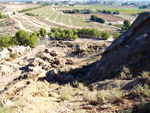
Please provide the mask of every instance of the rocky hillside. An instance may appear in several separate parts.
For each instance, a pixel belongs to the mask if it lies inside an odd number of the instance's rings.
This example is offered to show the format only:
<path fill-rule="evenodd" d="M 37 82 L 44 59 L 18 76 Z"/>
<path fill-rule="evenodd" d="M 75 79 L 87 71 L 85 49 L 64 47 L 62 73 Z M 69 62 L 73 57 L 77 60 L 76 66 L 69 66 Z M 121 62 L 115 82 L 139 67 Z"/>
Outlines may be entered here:
<path fill-rule="evenodd" d="M 109 78 L 115 78 L 119 77 L 120 79 L 121 75 L 120 73 L 123 69 L 124 68 L 128 68 L 130 72 L 129 76 L 135 77 L 140 76 L 143 71 L 150 71 L 150 28 L 149 30 L 150 22 L 150 12 L 142 12 L 132 25 L 123 35 L 118 38 L 108 47 L 106 49 L 102 56 L 101 60 L 97 62 L 97 64 L 92 68 L 88 74 L 88 79 L 94 81 Z M 125 77 L 121 77 L 124 79 L 128 79 L 129 77 L 127 76 Z"/>

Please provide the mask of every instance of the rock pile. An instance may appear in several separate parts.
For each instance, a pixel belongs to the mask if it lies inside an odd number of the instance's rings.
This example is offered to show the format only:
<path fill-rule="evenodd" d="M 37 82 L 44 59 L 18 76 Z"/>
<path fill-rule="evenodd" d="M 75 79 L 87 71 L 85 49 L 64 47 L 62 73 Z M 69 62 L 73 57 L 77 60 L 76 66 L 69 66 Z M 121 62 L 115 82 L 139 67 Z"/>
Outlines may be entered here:
<path fill-rule="evenodd" d="M 39 75 L 39 74 L 43 73 L 46 75 L 42 77 L 45 78 L 46 78 L 47 81 L 57 81 L 61 83 L 72 82 L 74 80 L 74 76 L 72 75 L 65 74 L 68 72 L 73 68 L 71 66 L 74 62 L 70 59 L 68 59 L 60 57 L 55 51 L 49 51 L 48 49 L 44 49 L 46 50 L 42 53 L 41 52 L 42 56 L 41 54 L 42 57 L 36 57 L 32 62 L 28 68 L 28 72 L 27 77 L 30 78 L 36 78 L 36 80 L 38 79 Z M 64 66 L 67 65 L 66 67 Z"/>
<path fill-rule="evenodd" d="M 10 57 L 10 54 L 14 54 L 13 53 L 17 55 L 18 56 L 20 56 L 26 53 L 26 52 L 31 50 L 31 49 L 28 45 L 27 47 L 23 46 L 13 46 L 15 47 L 2 48 L 1 52 L 0 53 L 0 61 L 5 60 Z"/>
<path fill-rule="evenodd" d="M 2 48 L 1 52 L 0 53 L 0 76 L 3 76 L 13 73 L 21 67 L 24 63 L 24 61 L 22 60 L 15 62 L 17 61 L 10 61 L 12 62 L 6 61 L 4 60 L 6 60 L 12 55 L 10 54 L 14 54 L 18 57 L 26 53 L 32 49 L 28 46 L 27 47 L 21 46 L 13 46 L 15 47 Z"/>

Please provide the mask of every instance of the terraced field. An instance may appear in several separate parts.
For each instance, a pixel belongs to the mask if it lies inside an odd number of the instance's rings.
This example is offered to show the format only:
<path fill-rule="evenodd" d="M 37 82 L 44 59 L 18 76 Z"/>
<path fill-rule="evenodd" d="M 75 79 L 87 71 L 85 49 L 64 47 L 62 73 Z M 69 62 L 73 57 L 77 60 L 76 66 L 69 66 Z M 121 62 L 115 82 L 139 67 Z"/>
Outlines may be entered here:
<path fill-rule="evenodd" d="M 57 24 L 62 25 L 73 28 L 81 28 L 85 27 L 94 28 L 103 28 L 103 27 L 107 28 L 109 26 L 101 25 L 103 24 L 94 23 L 90 21 L 80 17 L 78 17 L 74 15 L 64 14 L 64 13 L 52 10 L 52 6 L 48 6 L 46 7 L 45 7 L 38 9 L 30 11 L 28 12 L 32 13 L 37 14 L 40 16 L 46 17 L 46 19 Z"/>

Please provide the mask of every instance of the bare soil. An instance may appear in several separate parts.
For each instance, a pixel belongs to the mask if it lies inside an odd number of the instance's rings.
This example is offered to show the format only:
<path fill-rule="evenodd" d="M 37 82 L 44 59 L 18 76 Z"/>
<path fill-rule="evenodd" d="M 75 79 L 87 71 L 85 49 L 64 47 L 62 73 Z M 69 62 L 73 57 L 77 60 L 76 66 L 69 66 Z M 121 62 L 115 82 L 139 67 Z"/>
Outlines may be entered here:
<path fill-rule="evenodd" d="M 30 5 L 26 4 L 0 4 L 1 5 L 7 7 L 2 11 L 5 12 L 11 12 L 24 9 L 29 8 L 40 6 L 40 5 L 35 4 L 33 5 L 32 5 L 28 4 Z"/>

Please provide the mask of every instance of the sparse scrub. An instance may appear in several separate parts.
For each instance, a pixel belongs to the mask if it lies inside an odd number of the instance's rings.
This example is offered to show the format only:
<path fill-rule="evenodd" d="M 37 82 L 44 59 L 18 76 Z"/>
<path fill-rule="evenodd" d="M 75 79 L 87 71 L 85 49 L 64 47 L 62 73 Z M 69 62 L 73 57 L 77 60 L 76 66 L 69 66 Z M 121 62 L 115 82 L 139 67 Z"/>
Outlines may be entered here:
<path fill-rule="evenodd" d="M 122 33 L 116 32 L 113 34 L 113 38 L 115 39 L 118 38 L 121 34 Z"/>
<path fill-rule="evenodd" d="M 18 57 L 16 53 L 11 53 L 10 56 L 11 58 L 16 59 Z"/>
<path fill-rule="evenodd" d="M 145 72 L 145 70 L 142 74 L 142 78 L 145 78 L 149 76 L 149 72 Z"/>
<path fill-rule="evenodd" d="M 73 88 L 70 84 L 66 84 L 63 90 L 60 94 L 60 98 L 62 101 L 66 100 L 70 100 L 71 95 L 72 97 L 73 92 Z"/>
<path fill-rule="evenodd" d="M 43 51 L 39 51 L 36 55 L 36 57 L 38 57 L 42 59 L 43 59 L 44 55 L 43 56 Z"/>
<path fill-rule="evenodd" d="M 120 74 L 121 75 L 121 79 L 132 79 L 132 75 L 129 69 L 130 68 L 128 68 L 124 66 Z"/>
<path fill-rule="evenodd" d="M 5 60 L 7 61 L 13 61 L 14 59 L 10 57 Z"/>

